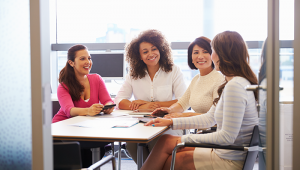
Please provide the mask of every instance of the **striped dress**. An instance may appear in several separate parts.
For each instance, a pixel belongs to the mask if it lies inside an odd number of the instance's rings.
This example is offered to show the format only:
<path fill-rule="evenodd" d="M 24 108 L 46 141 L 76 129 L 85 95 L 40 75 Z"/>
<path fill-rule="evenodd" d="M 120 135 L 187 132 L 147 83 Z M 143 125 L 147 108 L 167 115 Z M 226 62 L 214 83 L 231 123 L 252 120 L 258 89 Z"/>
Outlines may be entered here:
<path fill-rule="evenodd" d="M 214 104 L 209 111 L 205 114 L 191 117 L 183 118 L 173 118 L 173 129 L 186 129 L 203 128 L 210 127 L 217 124 L 217 130 L 215 133 L 205 134 L 195 134 L 183 135 L 181 139 L 182 142 L 197 143 L 208 143 L 222 145 L 230 145 L 247 146 L 249 145 L 252 132 L 254 126 L 258 124 L 258 114 L 256 108 L 256 103 L 254 93 L 250 91 L 246 91 L 244 87 L 251 84 L 247 79 L 240 77 L 235 77 L 229 81 L 225 87 L 218 103 L 215 107 Z M 244 160 L 245 158 L 246 152 L 240 151 L 236 151 L 217 149 L 213 149 L 220 158 L 231 160 Z M 196 148 L 195 153 L 196 155 L 197 149 Z"/>

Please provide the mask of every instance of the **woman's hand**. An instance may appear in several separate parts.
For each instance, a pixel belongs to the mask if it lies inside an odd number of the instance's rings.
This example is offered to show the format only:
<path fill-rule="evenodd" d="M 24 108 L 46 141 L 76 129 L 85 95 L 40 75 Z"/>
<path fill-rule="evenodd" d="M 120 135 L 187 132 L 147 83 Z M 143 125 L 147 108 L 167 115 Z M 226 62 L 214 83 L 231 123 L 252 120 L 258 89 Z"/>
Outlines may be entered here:
<path fill-rule="evenodd" d="M 114 108 L 115 107 L 110 107 L 112 108 L 105 109 L 103 110 L 104 114 L 109 114 L 113 112 Z M 111 105 L 113 103 L 106 103 L 108 104 L 104 104 L 107 105 Z"/>
<path fill-rule="evenodd" d="M 171 109 L 167 107 L 162 107 L 155 109 L 152 113 L 151 115 L 154 116 L 163 117 L 165 115 L 170 113 Z"/>
<path fill-rule="evenodd" d="M 149 102 L 142 100 L 134 100 L 134 102 L 133 100 L 129 106 L 131 110 L 136 110 L 140 107 L 139 106 L 143 105 L 147 103 L 149 103 Z"/>
<path fill-rule="evenodd" d="M 163 117 L 169 119 L 172 118 L 185 117 L 183 113 L 170 113 L 172 114 L 168 114 Z"/>
<path fill-rule="evenodd" d="M 99 114 L 102 110 L 103 107 L 105 107 L 101 104 L 97 103 L 95 104 L 94 104 L 88 108 L 88 112 L 87 115 L 92 116 Z"/>
<path fill-rule="evenodd" d="M 156 102 L 149 102 L 147 103 L 142 105 L 137 108 L 140 109 L 149 109 L 153 111 L 154 109 L 155 111 L 155 109 L 160 107 L 160 104 Z"/>
<path fill-rule="evenodd" d="M 146 123 L 145 126 L 151 126 L 149 125 L 156 126 L 166 126 L 173 125 L 173 120 L 171 119 L 159 118 L 155 118 L 157 119 L 154 119 Z"/>

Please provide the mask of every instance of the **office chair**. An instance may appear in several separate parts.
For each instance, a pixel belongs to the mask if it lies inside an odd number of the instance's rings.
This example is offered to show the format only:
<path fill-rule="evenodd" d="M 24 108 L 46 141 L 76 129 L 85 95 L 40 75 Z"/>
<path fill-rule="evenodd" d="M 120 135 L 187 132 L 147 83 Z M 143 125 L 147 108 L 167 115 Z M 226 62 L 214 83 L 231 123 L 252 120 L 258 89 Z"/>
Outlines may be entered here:
<path fill-rule="evenodd" d="M 63 170 L 80 169 L 82 168 L 80 146 L 79 142 L 59 142 L 57 143 L 53 143 L 54 167 L 55 170 Z M 116 169 L 115 162 L 115 158 L 112 154 L 108 156 L 103 158 L 99 161 L 87 168 L 87 170 L 94 170 L 100 167 L 105 164 L 111 160 L 112 162 L 112 169 L 114 170 Z"/>
<path fill-rule="evenodd" d="M 253 129 L 253 131 L 249 146 L 248 147 L 240 146 L 224 146 L 212 144 L 198 143 L 180 143 L 174 148 L 172 153 L 171 170 L 174 170 L 175 165 L 175 161 L 176 153 L 177 149 L 181 147 L 199 147 L 208 148 L 225 149 L 234 150 L 247 151 L 246 157 L 245 160 L 243 167 L 243 170 L 253 170 L 253 167 L 255 163 L 258 153 L 258 151 L 262 151 L 259 146 L 259 130 L 257 125 L 255 125 Z"/>

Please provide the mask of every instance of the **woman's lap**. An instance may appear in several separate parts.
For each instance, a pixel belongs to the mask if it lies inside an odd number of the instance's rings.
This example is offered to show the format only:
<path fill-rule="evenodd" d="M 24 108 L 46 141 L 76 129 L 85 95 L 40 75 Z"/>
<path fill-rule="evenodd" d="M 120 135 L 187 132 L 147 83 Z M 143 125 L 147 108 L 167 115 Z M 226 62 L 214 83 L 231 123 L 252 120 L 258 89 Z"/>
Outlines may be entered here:
<path fill-rule="evenodd" d="M 242 169 L 244 161 L 235 161 L 223 159 L 218 156 L 211 148 L 196 148 L 193 156 L 195 168 L 200 170 L 222 170 L 226 169 L 231 170 L 238 170 Z"/>

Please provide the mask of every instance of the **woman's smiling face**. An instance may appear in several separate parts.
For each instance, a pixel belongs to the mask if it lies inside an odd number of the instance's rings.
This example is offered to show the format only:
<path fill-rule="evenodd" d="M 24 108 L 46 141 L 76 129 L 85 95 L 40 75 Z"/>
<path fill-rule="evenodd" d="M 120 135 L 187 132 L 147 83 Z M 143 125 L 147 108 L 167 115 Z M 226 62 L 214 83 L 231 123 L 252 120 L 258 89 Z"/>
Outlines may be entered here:
<path fill-rule="evenodd" d="M 159 64 L 160 57 L 160 53 L 157 47 L 150 43 L 146 42 L 142 42 L 141 44 L 140 42 L 140 49 L 139 49 L 141 60 L 148 66 L 157 66 L 155 65 Z"/>
<path fill-rule="evenodd" d="M 89 74 L 90 71 L 93 63 L 92 62 L 91 57 L 88 51 L 84 49 L 76 52 L 75 59 L 73 63 L 70 59 L 69 62 L 69 63 L 74 69 L 75 75 L 85 75 Z"/>
<path fill-rule="evenodd" d="M 203 48 L 202 48 L 197 45 L 196 44 L 193 48 L 192 55 L 192 61 L 196 68 L 199 69 L 200 73 L 203 72 L 208 72 L 208 73 L 213 70 L 212 65 L 211 55 L 210 55 L 208 51 Z"/>

